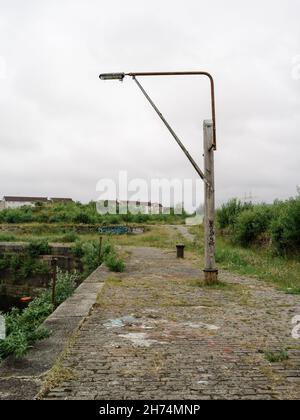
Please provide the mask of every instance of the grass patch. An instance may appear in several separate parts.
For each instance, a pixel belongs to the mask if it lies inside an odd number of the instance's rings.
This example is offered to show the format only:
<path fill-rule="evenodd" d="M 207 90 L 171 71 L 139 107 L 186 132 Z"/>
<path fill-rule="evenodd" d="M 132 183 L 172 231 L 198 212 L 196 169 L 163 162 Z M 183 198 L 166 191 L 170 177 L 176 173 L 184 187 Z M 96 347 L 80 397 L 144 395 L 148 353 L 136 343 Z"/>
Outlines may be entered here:
<path fill-rule="evenodd" d="M 276 255 L 269 250 L 262 247 L 250 247 L 246 248 L 232 243 L 228 237 L 222 236 L 220 232 L 217 232 L 216 249 L 216 261 L 219 268 L 244 276 L 257 278 L 275 284 L 281 290 L 287 293 L 296 294 L 300 293 L 300 257 L 296 255 L 289 258 Z M 196 243 L 201 244 L 203 240 L 203 227 L 192 226 L 189 229 L 191 233 L 195 234 L 197 238 Z"/>
<path fill-rule="evenodd" d="M 104 258 L 104 262 L 107 267 L 110 271 L 117 272 L 123 272 L 125 268 L 125 264 L 123 260 L 114 253 L 110 253 Z"/>
<path fill-rule="evenodd" d="M 76 379 L 77 375 L 75 373 L 73 369 L 68 368 L 63 365 L 64 360 L 70 353 L 72 347 L 79 335 L 80 329 L 82 325 L 83 321 L 77 330 L 73 333 L 63 351 L 59 356 L 52 368 L 48 372 L 44 378 L 43 381 L 42 387 L 36 398 L 38 400 L 42 399 L 54 388 L 58 386 L 62 383 L 69 380 Z"/>
<path fill-rule="evenodd" d="M 106 284 L 113 286 L 116 285 L 120 285 L 122 284 L 122 280 L 119 278 L 113 277 L 109 277 L 105 280 Z"/>
<path fill-rule="evenodd" d="M 228 283 L 220 281 L 216 282 L 218 283 L 207 284 L 202 280 L 194 280 L 190 282 L 189 281 L 189 286 L 195 287 L 199 287 L 203 288 L 219 290 L 232 290 L 237 286 L 231 283 Z"/>
<path fill-rule="evenodd" d="M 288 359 L 289 357 L 287 351 L 283 349 L 281 349 L 281 350 L 273 352 L 272 351 L 268 351 L 264 353 L 265 358 L 271 363 L 276 363 L 284 361 Z"/>
<path fill-rule="evenodd" d="M 287 288 L 285 291 L 286 294 L 296 295 L 300 295 L 300 288 Z"/>
<path fill-rule="evenodd" d="M 16 241 L 16 235 L 9 233 L 0 233 L 0 242 L 3 241 L 3 242 L 7 242 Z"/>

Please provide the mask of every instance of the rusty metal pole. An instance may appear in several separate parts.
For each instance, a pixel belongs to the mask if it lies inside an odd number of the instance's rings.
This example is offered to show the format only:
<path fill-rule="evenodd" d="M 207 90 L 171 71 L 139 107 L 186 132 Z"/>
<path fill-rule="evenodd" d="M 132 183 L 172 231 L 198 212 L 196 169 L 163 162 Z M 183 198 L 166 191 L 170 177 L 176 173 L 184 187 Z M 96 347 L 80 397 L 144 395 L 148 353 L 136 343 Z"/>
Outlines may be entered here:
<path fill-rule="evenodd" d="M 214 152 L 217 146 L 216 135 L 215 89 L 214 88 L 214 79 L 210 73 L 203 71 L 182 71 L 180 72 L 151 72 L 109 73 L 103 73 L 98 76 L 102 80 L 123 80 L 125 76 L 131 76 L 136 83 L 168 129 L 191 163 L 200 177 L 204 181 L 205 193 L 205 266 L 204 272 L 205 274 L 205 282 L 210 283 L 217 282 L 218 272 L 215 263 L 215 226 L 214 222 L 215 216 L 214 179 Z M 205 76 L 209 79 L 210 85 L 211 109 L 211 121 L 204 121 L 204 152 L 205 168 L 203 173 L 174 131 L 163 116 L 157 107 L 136 78 L 138 76 Z"/>
<path fill-rule="evenodd" d="M 213 137 L 213 122 L 210 120 L 205 120 L 203 124 L 204 138 L 204 174 L 209 183 L 209 184 L 204 183 L 204 238 L 205 258 L 204 279 L 206 284 L 212 284 L 218 282 L 218 272 L 215 261 L 215 197 L 214 174 L 214 160 Z"/>
<path fill-rule="evenodd" d="M 102 251 L 102 239 L 103 239 L 101 235 L 99 238 L 99 264 L 101 263 Z"/>
<path fill-rule="evenodd" d="M 53 258 L 51 262 L 52 268 L 52 303 L 55 308 L 56 300 L 56 288 L 57 270 L 57 258 Z"/>

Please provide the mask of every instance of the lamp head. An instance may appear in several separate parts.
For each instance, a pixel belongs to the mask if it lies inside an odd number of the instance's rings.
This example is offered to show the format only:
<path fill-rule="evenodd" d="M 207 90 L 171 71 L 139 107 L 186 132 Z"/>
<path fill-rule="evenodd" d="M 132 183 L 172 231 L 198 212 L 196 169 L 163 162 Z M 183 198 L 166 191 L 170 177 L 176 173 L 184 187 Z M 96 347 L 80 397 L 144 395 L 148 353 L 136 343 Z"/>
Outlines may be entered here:
<path fill-rule="evenodd" d="M 125 73 L 102 73 L 104 74 L 100 74 L 99 77 L 102 80 L 118 80 L 122 81 L 124 79 L 125 75 Z"/>

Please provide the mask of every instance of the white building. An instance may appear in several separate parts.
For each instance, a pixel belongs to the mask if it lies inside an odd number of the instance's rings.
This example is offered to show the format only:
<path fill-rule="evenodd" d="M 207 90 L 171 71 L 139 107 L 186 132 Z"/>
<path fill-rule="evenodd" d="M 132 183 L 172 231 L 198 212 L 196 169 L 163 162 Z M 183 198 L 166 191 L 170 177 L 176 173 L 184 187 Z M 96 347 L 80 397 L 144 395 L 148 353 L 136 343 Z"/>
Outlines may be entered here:
<path fill-rule="evenodd" d="M 70 198 L 60 198 L 52 197 L 49 199 L 46 197 L 28 197 L 8 196 L 4 196 L 2 200 L 0 200 L 0 210 L 14 208 L 18 208 L 24 206 L 34 206 L 38 203 L 70 203 L 74 201 Z"/>
<path fill-rule="evenodd" d="M 24 206 L 34 206 L 35 204 L 39 202 L 45 203 L 49 202 L 47 197 L 26 197 L 8 196 L 4 196 L 2 202 L 4 203 L 4 207 L 5 209 L 10 208 L 16 208 Z"/>

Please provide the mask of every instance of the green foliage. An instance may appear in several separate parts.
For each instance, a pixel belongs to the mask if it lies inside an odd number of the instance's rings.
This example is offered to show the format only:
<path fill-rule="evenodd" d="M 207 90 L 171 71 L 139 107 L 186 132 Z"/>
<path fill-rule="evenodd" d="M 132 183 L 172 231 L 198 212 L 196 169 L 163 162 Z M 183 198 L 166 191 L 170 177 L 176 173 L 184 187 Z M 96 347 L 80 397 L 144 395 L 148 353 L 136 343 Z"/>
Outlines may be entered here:
<path fill-rule="evenodd" d="M 83 242 L 79 240 L 76 240 L 76 241 L 72 248 L 73 254 L 78 258 L 82 258 L 84 254 L 83 247 Z"/>
<path fill-rule="evenodd" d="M 71 296 L 76 287 L 79 281 L 79 275 L 75 272 L 76 273 L 71 273 L 65 272 L 59 269 L 58 268 L 57 275 L 56 292 L 56 296 L 55 303 L 56 301 L 56 306 L 58 306 L 63 302 L 70 296 Z"/>
<path fill-rule="evenodd" d="M 91 224 L 93 222 L 93 218 L 89 214 L 84 212 L 80 212 L 74 216 L 73 221 L 76 223 Z"/>
<path fill-rule="evenodd" d="M 49 272 L 49 267 L 47 263 L 37 260 L 31 256 L 27 254 L 7 254 L 0 258 L 0 270 L 9 269 L 15 279 L 20 278 L 27 278 L 33 275 L 38 274 L 42 274 L 47 275 Z"/>
<path fill-rule="evenodd" d="M 35 219 L 32 212 L 32 208 L 28 206 L 23 206 L 23 207 L 15 209 L 5 209 L 1 211 L 0 212 L 0 223 L 26 223 L 31 222 Z"/>
<path fill-rule="evenodd" d="M 77 240 L 79 239 L 79 235 L 75 233 L 77 232 L 72 231 L 54 239 L 54 241 L 65 243 L 78 241 Z"/>
<path fill-rule="evenodd" d="M 106 240 L 103 245 L 102 252 L 102 257 L 104 258 L 108 255 L 113 252 L 115 252 L 115 249 L 113 245 L 110 241 L 111 240 Z"/>
<path fill-rule="evenodd" d="M 36 257 L 40 255 L 46 255 L 51 253 L 51 250 L 49 245 L 47 241 L 43 240 L 35 240 L 37 241 L 32 241 L 28 243 L 27 250 L 26 250 L 28 255 L 31 257 Z"/>
<path fill-rule="evenodd" d="M 272 215 L 272 211 L 270 206 L 264 205 L 258 205 L 251 208 L 252 209 L 242 210 L 236 218 L 234 228 L 233 230 L 234 238 L 238 244 L 245 246 L 249 245 L 255 241 L 264 233 L 268 230 L 270 223 Z"/>
<path fill-rule="evenodd" d="M 236 220 L 240 213 L 253 207 L 252 203 L 243 203 L 239 200 L 235 198 L 229 201 L 221 206 L 221 208 L 217 210 L 216 215 L 218 225 L 220 229 L 224 229 L 230 227 L 232 228 L 235 224 Z"/>
<path fill-rule="evenodd" d="M 125 268 L 125 264 L 123 260 L 117 256 L 118 255 L 114 252 L 110 253 L 104 258 L 104 260 L 105 264 L 108 268 L 110 271 L 119 272 L 123 272 Z"/>
<path fill-rule="evenodd" d="M 34 342 L 49 336 L 50 332 L 46 328 L 41 325 L 46 318 L 50 315 L 54 308 L 51 302 L 51 294 L 48 289 L 38 297 L 34 298 L 25 309 L 21 310 L 14 308 L 8 313 L 4 315 L 6 323 L 6 330 L 7 336 L 5 340 L 0 340 L 0 358 L 6 357 L 10 354 L 13 354 L 17 357 L 22 357 Z M 59 305 L 72 294 L 76 286 L 78 279 L 77 274 L 68 274 L 58 270 L 56 288 L 56 304 Z"/>
<path fill-rule="evenodd" d="M 82 244 L 83 255 L 81 259 L 83 263 L 84 267 L 84 275 L 86 276 L 96 269 L 101 263 L 99 244 L 97 241 L 89 241 L 91 242 L 86 242 Z"/>
<path fill-rule="evenodd" d="M 103 248 L 102 258 L 105 264 L 108 268 L 110 271 L 119 272 L 123 272 L 125 268 L 125 264 L 123 260 L 118 256 L 115 246 L 109 241 L 106 241 Z"/>
<path fill-rule="evenodd" d="M 109 239 L 108 239 L 103 242 L 101 252 L 100 249 L 100 245 L 99 241 L 94 241 L 84 242 L 76 241 L 73 249 L 74 255 L 81 259 L 84 267 L 84 277 L 88 276 L 94 270 L 104 261 L 108 268 L 114 271 L 124 271 L 124 264 L 122 260 L 117 257 L 117 253 L 114 246 Z"/>
<path fill-rule="evenodd" d="M 182 223 L 185 219 L 187 215 L 185 211 L 179 215 L 175 214 L 172 208 L 169 215 L 163 214 L 125 214 L 107 214 L 103 215 L 98 213 L 96 209 L 96 202 L 91 202 L 87 204 L 70 202 L 72 203 L 57 203 L 37 204 L 33 207 L 29 206 L 25 206 L 15 209 L 5 209 L 0 212 L 0 223 L 28 223 L 32 222 L 43 223 L 54 223 L 96 224 L 108 224 L 133 223 Z"/>
<path fill-rule="evenodd" d="M 273 204 L 268 205 L 264 204 L 243 204 L 239 201 L 235 199 L 231 200 L 227 203 L 217 210 L 217 219 L 218 225 L 222 230 L 226 228 L 226 233 L 231 235 L 231 238 L 237 243 L 244 246 L 248 246 L 259 241 L 272 244 L 272 250 L 281 255 L 290 255 L 299 253 L 300 247 L 300 196 L 299 194 L 294 198 L 284 201 L 275 200 Z"/>
<path fill-rule="evenodd" d="M 16 241 L 16 236 L 12 234 L 4 233 L 0 233 L 0 242 L 5 242 Z"/>
<path fill-rule="evenodd" d="M 272 240 L 274 247 L 279 254 L 282 255 L 299 251 L 300 247 L 300 196 L 295 197 L 297 198 L 292 198 L 284 202 L 279 202 L 275 203 L 277 211 L 275 216 L 271 224 L 271 232 Z"/>
<path fill-rule="evenodd" d="M 276 363 L 284 361 L 288 359 L 289 358 L 288 354 L 286 350 L 278 350 L 280 351 L 272 352 L 265 352 L 265 358 L 271 363 Z"/>

